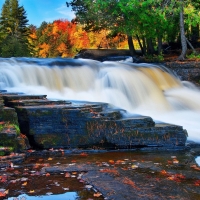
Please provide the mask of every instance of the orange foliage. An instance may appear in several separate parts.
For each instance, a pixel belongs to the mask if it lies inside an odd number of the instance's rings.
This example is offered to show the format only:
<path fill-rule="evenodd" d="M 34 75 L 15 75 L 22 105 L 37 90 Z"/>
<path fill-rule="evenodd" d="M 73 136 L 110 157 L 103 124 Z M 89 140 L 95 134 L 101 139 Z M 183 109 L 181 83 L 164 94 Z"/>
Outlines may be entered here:
<path fill-rule="evenodd" d="M 44 57 L 42 58 L 51 57 L 74 57 L 81 49 L 88 48 L 121 48 L 125 47 L 124 42 L 126 40 L 125 36 L 119 34 L 114 37 L 107 37 L 110 31 L 104 30 L 97 32 L 86 32 L 81 25 L 71 22 L 67 20 L 56 20 L 52 23 L 46 24 L 41 25 L 41 28 L 34 30 L 31 29 L 30 37 L 32 41 L 29 42 L 35 47 L 35 56 Z M 37 42 L 33 41 L 36 40 Z"/>
<path fill-rule="evenodd" d="M 50 48 L 49 44 L 43 43 L 43 44 L 39 46 L 40 50 L 39 55 L 40 57 L 44 58 L 48 57 L 48 53 Z"/>

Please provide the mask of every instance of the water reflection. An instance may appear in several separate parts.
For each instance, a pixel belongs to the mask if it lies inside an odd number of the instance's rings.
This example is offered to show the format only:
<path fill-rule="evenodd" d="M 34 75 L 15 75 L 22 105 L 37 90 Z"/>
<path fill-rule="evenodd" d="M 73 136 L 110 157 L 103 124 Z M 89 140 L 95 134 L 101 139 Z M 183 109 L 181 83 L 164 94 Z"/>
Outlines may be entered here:
<path fill-rule="evenodd" d="M 68 200 L 77 200 L 78 196 L 79 197 L 77 193 L 78 192 L 66 192 L 68 193 L 55 195 L 52 194 L 40 196 L 30 196 L 26 194 L 19 195 L 18 197 L 11 197 L 7 199 L 10 200 L 42 200 L 40 199 L 45 200 L 61 200 L 61 199 L 65 200 L 63 199 Z"/>
<path fill-rule="evenodd" d="M 200 156 L 198 156 L 195 160 L 198 165 L 199 167 L 200 165 Z"/>

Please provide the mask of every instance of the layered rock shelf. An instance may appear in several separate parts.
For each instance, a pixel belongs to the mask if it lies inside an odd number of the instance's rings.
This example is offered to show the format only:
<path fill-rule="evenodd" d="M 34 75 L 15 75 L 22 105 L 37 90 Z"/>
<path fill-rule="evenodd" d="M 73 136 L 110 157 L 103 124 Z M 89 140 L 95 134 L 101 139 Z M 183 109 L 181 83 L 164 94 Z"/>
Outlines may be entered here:
<path fill-rule="evenodd" d="M 41 149 L 56 148 L 72 148 L 119 149 L 139 148 L 146 149 L 184 149 L 187 136 L 187 131 L 180 126 L 163 123 L 156 124 L 151 117 L 138 115 L 133 115 L 129 118 L 125 117 L 126 110 L 118 109 L 106 103 L 78 102 L 48 100 L 45 95 L 37 95 L 9 94 L 3 91 L 0 95 L 6 107 L 3 107 L 3 111 L 11 110 L 17 113 L 18 120 L 21 133 L 27 136 L 32 147 Z M 0 120 L 3 121 L 2 117 Z"/>
<path fill-rule="evenodd" d="M 20 132 L 17 114 L 14 108 L 6 107 L 5 108 L 4 102 L 4 98 L 3 96 L 6 91 L 4 90 L 0 90 L 0 156 L 9 154 L 11 152 L 15 151 L 19 152 L 24 150 L 30 148 L 30 146 L 28 140 L 25 135 L 20 134 Z"/>

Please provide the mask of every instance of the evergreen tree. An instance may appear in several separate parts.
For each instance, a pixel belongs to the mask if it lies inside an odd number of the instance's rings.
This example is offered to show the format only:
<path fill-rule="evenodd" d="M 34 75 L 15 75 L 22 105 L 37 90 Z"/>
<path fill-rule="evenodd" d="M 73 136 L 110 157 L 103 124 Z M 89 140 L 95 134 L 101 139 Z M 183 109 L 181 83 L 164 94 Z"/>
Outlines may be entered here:
<path fill-rule="evenodd" d="M 0 20 L 0 55 L 3 57 L 7 57 L 26 56 L 30 56 L 30 52 L 29 48 L 28 39 L 29 32 L 27 26 L 28 21 L 26 16 L 26 12 L 23 7 L 24 6 L 19 6 L 18 0 L 5 0 L 5 2 L 2 8 L 2 10 Z"/>

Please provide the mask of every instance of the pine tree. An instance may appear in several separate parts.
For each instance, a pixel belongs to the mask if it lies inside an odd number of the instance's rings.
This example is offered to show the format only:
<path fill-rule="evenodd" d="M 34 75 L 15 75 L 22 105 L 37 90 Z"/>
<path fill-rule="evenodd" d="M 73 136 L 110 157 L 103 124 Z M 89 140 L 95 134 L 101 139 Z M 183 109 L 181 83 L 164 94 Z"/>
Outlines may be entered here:
<path fill-rule="evenodd" d="M 5 2 L 2 8 L 2 11 L 0 19 L 0 55 L 3 57 L 12 57 L 29 56 L 30 54 L 28 40 L 28 36 L 29 34 L 27 26 L 28 21 L 26 16 L 26 12 L 23 7 L 24 6 L 19 6 L 18 0 L 5 0 Z"/>

